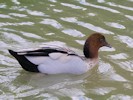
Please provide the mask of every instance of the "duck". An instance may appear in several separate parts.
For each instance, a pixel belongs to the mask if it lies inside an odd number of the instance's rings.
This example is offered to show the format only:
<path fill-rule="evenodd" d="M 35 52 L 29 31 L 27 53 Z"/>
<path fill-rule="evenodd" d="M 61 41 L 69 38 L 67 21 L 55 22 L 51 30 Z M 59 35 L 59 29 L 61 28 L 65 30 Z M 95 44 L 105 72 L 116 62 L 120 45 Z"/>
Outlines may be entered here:
<path fill-rule="evenodd" d="M 106 41 L 105 36 L 100 33 L 93 33 L 87 38 L 83 47 L 83 54 L 85 55 L 80 55 L 72 50 L 61 47 L 50 47 L 52 46 L 43 47 L 33 50 L 27 50 L 17 51 L 17 52 L 10 49 L 8 50 L 11 55 L 16 58 L 16 59 L 23 69 L 30 72 L 35 72 L 47 74 L 74 74 L 78 75 L 83 74 L 87 72 L 91 69 L 98 64 L 98 52 L 101 47 L 105 46 L 111 48 L 111 45 Z"/>

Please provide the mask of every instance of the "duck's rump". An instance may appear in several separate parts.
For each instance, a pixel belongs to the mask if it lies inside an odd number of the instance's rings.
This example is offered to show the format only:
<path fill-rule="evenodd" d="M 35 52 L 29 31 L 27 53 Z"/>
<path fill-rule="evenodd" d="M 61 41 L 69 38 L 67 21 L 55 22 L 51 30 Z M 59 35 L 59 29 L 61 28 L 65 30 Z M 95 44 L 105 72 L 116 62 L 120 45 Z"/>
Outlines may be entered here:
<path fill-rule="evenodd" d="M 36 72 L 40 72 L 48 74 L 52 74 L 65 73 L 80 74 L 85 72 L 84 71 L 86 70 L 86 65 L 84 61 L 78 56 L 76 55 L 78 54 L 69 51 L 69 52 L 61 50 L 54 49 L 50 48 L 44 48 L 46 49 L 42 48 L 44 49 L 39 49 L 31 51 L 14 52 L 14 51 L 9 50 L 9 51 L 18 61 L 23 68 L 28 71 Z"/>
<path fill-rule="evenodd" d="M 16 52 L 12 50 L 9 50 L 9 53 L 16 58 L 16 59 L 22 67 L 24 69 L 27 71 L 35 72 L 39 72 L 39 71 L 36 64 L 34 64 L 27 59 L 24 55 L 20 55 Z"/>

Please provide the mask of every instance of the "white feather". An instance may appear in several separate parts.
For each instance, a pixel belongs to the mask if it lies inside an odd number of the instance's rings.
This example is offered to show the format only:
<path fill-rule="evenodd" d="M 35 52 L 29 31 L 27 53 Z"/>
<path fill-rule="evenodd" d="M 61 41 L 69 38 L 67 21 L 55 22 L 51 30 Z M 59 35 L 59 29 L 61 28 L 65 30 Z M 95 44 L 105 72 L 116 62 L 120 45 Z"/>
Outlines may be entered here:
<path fill-rule="evenodd" d="M 24 56 L 32 63 L 38 65 L 44 63 L 45 63 L 45 62 L 48 58 L 49 57 L 40 56 L 36 57 L 32 56 Z"/>
<path fill-rule="evenodd" d="M 41 73 L 52 74 L 70 73 L 71 74 L 82 74 L 86 72 L 93 67 L 94 67 L 97 62 L 97 60 L 91 60 L 89 59 L 85 60 L 84 58 L 84 60 L 80 57 L 78 56 L 70 55 L 59 53 L 52 53 L 48 56 L 41 56 L 35 57 L 33 56 L 29 57 L 31 56 L 26 56 L 27 59 L 31 62 L 37 65 L 38 65 L 38 69 Z"/>
<path fill-rule="evenodd" d="M 50 58 L 54 59 L 52 60 L 58 59 L 62 56 L 63 56 L 68 54 L 56 53 L 51 53 L 49 54 Z"/>
<path fill-rule="evenodd" d="M 51 58 L 47 59 L 47 60 L 46 62 L 41 64 L 38 66 L 38 70 L 42 73 L 53 74 L 68 73 L 75 74 L 82 74 L 86 72 L 88 68 L 88 67 L 85 61 L 84 61 L 80 58 L 77 56 L 63 56 L 59 59 L 57 60 L 49 59 Z"/>
<path fill-rule="evenodd" d="M 68 54 L 56 53 L 50 53 L 49 56 L 25 56 L 28 60 L 34 64 L 39 65 L 43 63 L 47 63 L 50 59 L 52 61 L 60 59 L 62 56 L 66 56 Z"/>

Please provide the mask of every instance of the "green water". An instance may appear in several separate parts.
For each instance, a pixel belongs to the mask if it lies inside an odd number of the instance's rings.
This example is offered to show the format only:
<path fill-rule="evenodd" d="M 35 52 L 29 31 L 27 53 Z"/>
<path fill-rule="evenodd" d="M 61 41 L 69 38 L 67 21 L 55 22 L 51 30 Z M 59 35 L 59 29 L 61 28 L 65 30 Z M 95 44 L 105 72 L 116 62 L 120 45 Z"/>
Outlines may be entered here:
<path fill-rule="evenodd" d="M 133 100 L 133 32 L 132 28 L 133 22 L 133 0 L 0 0 L 0 100 L 31 100 L 86 100 Z M 77 76 L 75 75 L 47 75 L 27 72 L 23 70 L 16 60 L 8 53 L 7 49 L 19 50 L 23 49 L 40 47 L 44 45 L 44 43 L 58 45 L 68 46 L 80 54 L 82 54 L 82 48 L 85 40 L 90 34 L 95 32 L 99 32 L 105 35 L 107 41 L 111 44 L 113 48 L 101 48 L 99 52 L 99 58 L 100 60 L 98 65 L 86 74 Z"/>

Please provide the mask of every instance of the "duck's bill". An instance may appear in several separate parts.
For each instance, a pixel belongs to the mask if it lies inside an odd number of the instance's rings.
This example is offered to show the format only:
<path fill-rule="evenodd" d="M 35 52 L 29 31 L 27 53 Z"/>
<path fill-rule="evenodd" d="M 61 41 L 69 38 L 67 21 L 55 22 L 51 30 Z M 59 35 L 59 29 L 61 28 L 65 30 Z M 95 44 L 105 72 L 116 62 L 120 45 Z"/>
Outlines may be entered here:
<path fill-rule="evenodd" d="M 106 41 L 104 46 L 111 48 L 113 47 L 108 43 Z"/>
<path fill-rule="evenodd" d="M 111 48 L 113 47 L 109 44 L 105 45 L 110 48 Z"/>

